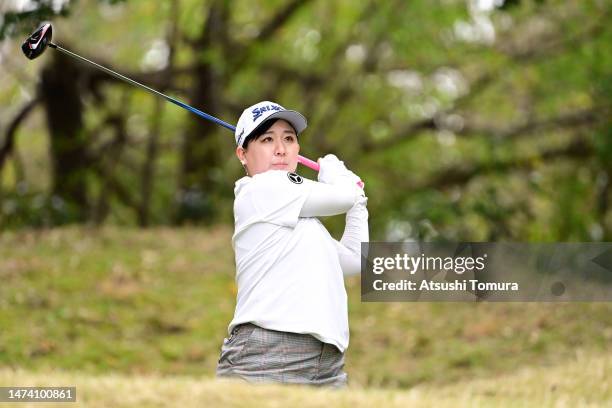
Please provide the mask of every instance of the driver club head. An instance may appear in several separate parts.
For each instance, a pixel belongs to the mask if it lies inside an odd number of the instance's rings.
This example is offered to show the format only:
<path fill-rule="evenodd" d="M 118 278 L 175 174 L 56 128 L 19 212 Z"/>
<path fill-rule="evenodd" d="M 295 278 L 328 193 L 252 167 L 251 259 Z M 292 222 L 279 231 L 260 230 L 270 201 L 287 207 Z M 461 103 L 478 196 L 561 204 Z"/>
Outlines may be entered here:
<path fill-rule="evenodd" d="M 51 23 L 43 23 L 40 27 L 29 36 L 24 42 L 21 47 L 23 52 L 28 59 L 32 60 L 36 58 L 42 54 L 50 42 L 52 38 L 52 28 Z"/>

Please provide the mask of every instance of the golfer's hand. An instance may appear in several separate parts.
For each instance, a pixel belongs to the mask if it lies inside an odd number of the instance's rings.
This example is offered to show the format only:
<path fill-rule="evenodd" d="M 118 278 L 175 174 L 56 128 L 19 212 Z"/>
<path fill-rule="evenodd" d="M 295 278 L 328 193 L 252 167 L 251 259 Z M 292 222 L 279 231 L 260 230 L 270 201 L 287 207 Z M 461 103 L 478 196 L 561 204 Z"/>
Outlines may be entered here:
<path fill-rule="evenodd" d="M 360 178 L 354 173 L 346 168 L 343 161 L 340 161 L 334 154 L 329 154 L 318 160 L 320 167 L 318 175 L 318 181 L 323 183 L 335 185 L 346 184 L 353 186 L 364 186 Z"/>

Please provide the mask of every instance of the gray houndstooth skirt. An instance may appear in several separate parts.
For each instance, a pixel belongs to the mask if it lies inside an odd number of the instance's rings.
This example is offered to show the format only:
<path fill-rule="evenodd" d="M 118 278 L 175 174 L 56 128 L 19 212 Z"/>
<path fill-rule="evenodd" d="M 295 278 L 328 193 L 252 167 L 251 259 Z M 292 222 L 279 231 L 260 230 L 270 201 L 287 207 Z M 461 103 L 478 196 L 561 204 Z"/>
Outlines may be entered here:
<path fill-rule="evenodd" d="M 265 329 L 250 323 L 236 326 L 229 338 L 224 339 L 216 373 L 218 377 L 231 377 L 240 378 L 249 382 L 266 382 L 328 386 L 338 388 L 346 386 L 347 382 L 347 374 L 343 372 L 344 362 L 344 355 L 337 347 L 320 341 L 311 335 L 277 331 Z"/>

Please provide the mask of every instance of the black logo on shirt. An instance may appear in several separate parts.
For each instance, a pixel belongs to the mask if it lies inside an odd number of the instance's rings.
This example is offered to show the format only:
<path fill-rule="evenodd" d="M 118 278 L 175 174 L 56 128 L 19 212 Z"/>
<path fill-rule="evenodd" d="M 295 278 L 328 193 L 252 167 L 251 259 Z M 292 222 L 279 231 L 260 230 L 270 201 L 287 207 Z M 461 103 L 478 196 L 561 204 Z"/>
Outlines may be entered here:
<path fill-rule="evenodd" d="M 303 182 L 303 178 L 299 175 L 295 173 L 289 172 L 288 171 L 287 175 L 290 181 L 296 184 L 302 184 Z"/>

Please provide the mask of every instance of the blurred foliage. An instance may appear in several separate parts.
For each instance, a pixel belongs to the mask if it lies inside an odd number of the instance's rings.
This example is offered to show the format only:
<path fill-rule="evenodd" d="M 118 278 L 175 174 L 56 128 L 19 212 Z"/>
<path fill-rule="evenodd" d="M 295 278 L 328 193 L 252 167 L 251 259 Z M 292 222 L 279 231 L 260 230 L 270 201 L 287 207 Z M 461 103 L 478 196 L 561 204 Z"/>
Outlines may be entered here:
<path fill-rule="evenodd" d="M 212 113 L 233 124 L 244 107 L 267 98 L 305 113 L 310 123 L 300 140 L 302 154 L 313 159 L 332 151 L 366 181 L 373 239 L 572 241 L 612 240 L 610 197 L 612 142 L 612 70 L 610 1 L 491 1 L 471 0 L 367 2 L 302 0 L 248 1 L 169 0 L 161 2 L 76 0 L 64 3 L 39 0 L 30 11 L 19 10 L 15 1 L 3 7 L 2 31 L 11 36 L 0 44 L 0 149 L 6 144 L 10 126 L 28 102 L 42 96 L 41 102 L 16 126 L 14 147 L 0 170 L 0 227 L 58 225 L 75 219 L 68 210 L 54 211 L 53 202 L 71 202 L 57 194 L 53 158 L 39 140 L 52 136 L 42 115 L 45 97 L 36 86 L 42 69 L 53 65 L 51 51 L 32 63 L 19 55 L 20 35 L 33 29 L 38 19 L 52 19 L 58 43 Z M 87 202 L 82 204 L 90 222 L 135 225 L 167 224 L 182 221 L 232 223 L 233 182 L 243 174 L 235 157 L 232 136 L 227 130 L 202 128 L 201 119 L 168 104 L 157 105 L 154 97 L 131 86 L 84 71 L 78 79 L 87 144 Z M 184 146 L 214 150 L 216 161 L 206 162 L 203 155 L 190 157 Z M 325 221 L 336 234 L 342 230 L 342 216 Z M 200 186 L 187 189 L 184 179 L 202 178 Z M 204 86 L 208 100 L 200 101 L 193 91 Z M 317 177 L 311 170 L 299 168 L 306 177 Z M 18 193 L 27 185 L 28 195 Z"/>
<path fill-rule="evenodd" d="M 60 2 L 52 0 L 31 0 L 28 2 L 14 2 L 7 0 L 0 7 L 0 13 L 2 13 L 0 21 L 0 41 L 8 37 L 20 34 L 28 35 L 32 30 L 32 26 L 38 25 L 41 21 L 52 19 L 59 16 L 65 17 L 69 16 L 70 4 L 73 0 Z M 22 6 L 13 10 L 12 6 L 14 7 L 18 5 Z"/>

